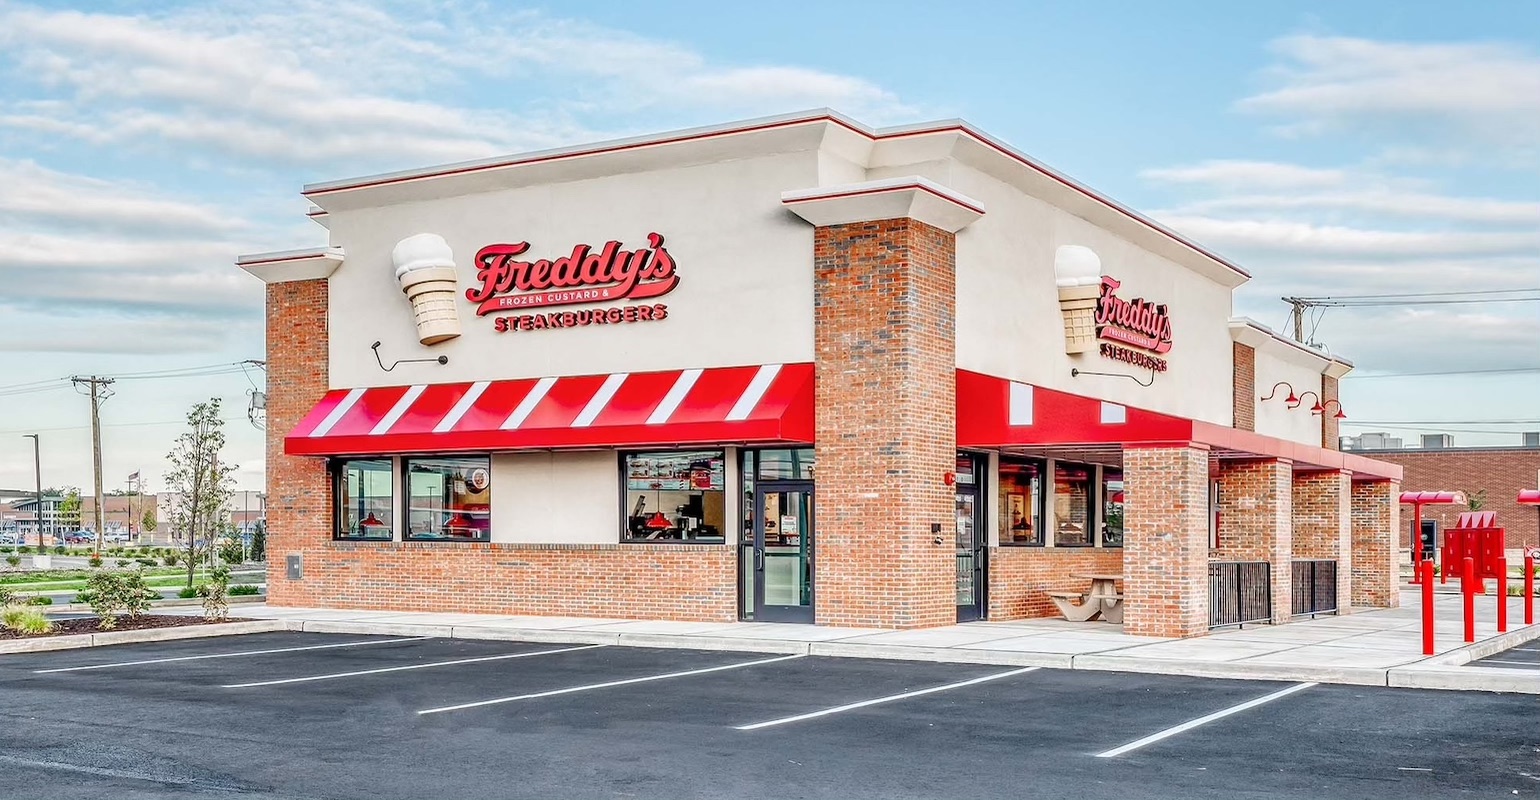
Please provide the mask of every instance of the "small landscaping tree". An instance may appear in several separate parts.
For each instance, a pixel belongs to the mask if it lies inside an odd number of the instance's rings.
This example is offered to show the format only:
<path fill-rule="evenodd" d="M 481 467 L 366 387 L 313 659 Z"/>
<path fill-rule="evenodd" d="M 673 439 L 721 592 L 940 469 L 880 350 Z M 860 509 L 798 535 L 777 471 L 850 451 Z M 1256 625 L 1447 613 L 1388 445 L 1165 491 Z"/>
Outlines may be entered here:
<path fill-rule="evenodd" d="M 213 569 L 211 573 L 211 580 L 200 587 L 199 594 L 204 598 L 203 605 L 205 612 L 205 617 L 208 621 L 217 622 L 225 620 L 228 616 L 228 597 L 230 578 L 230 569 L 221 566 Z"/>
<path fill-rule="evenodd" d="M 141 521 L 142 529 L 148 533 L 154 533 L 158 525 L 155 510 L 146 508 L 144 511 Z"/>
<path fill-rule="evenodd" d="M 169 513 L 172 528 L 185 538 L 185 556 L 187 560 L 187 585 L 192 586 L 200 546 L 213 544 L 222 526 L 225 506 L 232 492 L 232 474 L 237 465 L 222 462 L 219 455 L 225 443 L 219 398 L 212 398 L 206 402 L 195 404 L 187 416 L 188 430 L 180 435 L 167 459 L 173 467 L 165 476 L 172 498 Z"/>
<path fill-rule="evenodd" d="M 265 520 L 258 520 L 253 527 L 251 544 L 248 557 L 251 562 L 265 562 L 265 547 L 266 525 Z"/>

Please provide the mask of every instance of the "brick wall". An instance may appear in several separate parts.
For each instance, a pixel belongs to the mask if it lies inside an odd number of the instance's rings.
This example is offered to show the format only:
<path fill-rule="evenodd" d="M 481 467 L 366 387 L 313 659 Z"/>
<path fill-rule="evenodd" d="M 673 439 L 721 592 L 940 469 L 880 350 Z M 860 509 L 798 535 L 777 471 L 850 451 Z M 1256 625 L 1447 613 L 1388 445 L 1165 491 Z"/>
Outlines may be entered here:
<path fill-rule="evenodd" d="M 330 539 L 331 513 L 331 485 L 322 459 L 284 455 L 283 437 L 303 419 L 328 390 L 328 286 L 324 279 L 268 284 L 266 325 L 268 388 L 266 459 L 267 504 L 268 601 L 276 605 L 301 605 L 309 595 L 303 587 L 285 579 L 285 554 L 317 546 Z"/>
<path fill-rule="evenodd" d="M 361 543 L 325 541 L 304 547 L 304 580 L 287 585 L 282 605 L 415 611 L 578 616 L 727 622 L 737 620 L 734 548 L 723 545 L 553 545 L 494 543 Z"/>
<path fill-rule="evenodd" d="M 1159 636 L 1193 636 L 1207 633 L 1209 605 L 1208 562 L 1208 511 L 1209 451 L 1193 447 L 1162 448 L 1125 448 L 1124 453 L 1125 502 L 1124 593 L 1127 605 L 1123 627 L 1128 634 Z"/>
<path fill-rule="evenodd" d="M 1399 605 L 1398 547 L 1395 534 L 1399 529 L 1399 484 L 1389 481 L 1353 482 L 1351 489 L 1352 523 L 1352 602 L 1353 606 L 1394 607 Z"/>
<path fill-rule="evenodd" d="M 1210 559 L 1224 561 L 1264 561 L 1270 564 L 1272 619 L 1276 623 L 1288 622 L 1291 617 L 1292 533 L 1292 463 L 1284 460 L 1222 461 L 1217 474 L 1220 485 L 1219 524 L 1219 547 L 1210 551 Z"/>
<path fill-rule="evenodd" d="M 1255 410 L 1258 399 L 1255 383 L 1255 350 L 1250 346 L 1236 342 L 1232 344 L 1233 356 L 1233 428 L 1255 431 Z"/>
<path fill-rule="evenodd" d="M 1519 490 L 1536 488 L 1540 464 L 1540 448 L 1463 448 L 1465 449 L 1364 451 L 1363 455 L 1403 466 L 1404 472 L 1401 487 L 1403 491 L 1465 491 L 1468 495 L 1484 488 L 1488 493 L 1482 510 L 1495 511 L 1500 525 L 1506 528 L 1506 543 L 1509 548 L 1540 545 L 1540 535 L 1537 531 L 1537 512 L 1534 507 L 1520 506 L 1515 500 Z M 1468 509 L 1462 506 L 1424 506 L 1424 518 L 1439 520 L 1441 531 L 1455 523 L 1459 513 Z M 1403 509 L 1400 527 L 1400 548 L 1410 548 L 1411 508 Z"/>
<path fill-rule="evenodd" d="M 1293 516 L 1292 547 L 1294 558 L 1336 560 L 1337 589 L 1338 607 L 1346 610 L 1350 605 L 1352 570 L 1350 473 L 1336 471 L 1296 472 L 1293 484 Z"/>
<path fill-rule="evenodd" d="M 1340 410 L 1339 379 L 1323 374 L 1321 378 L 1321 387 L 1320 396 L 1323 407 L 1330 401 L 1339 401 L 1323 411 L 1322 415 L 1322 447 L 1331 450 L 1340 450 L 1340 422 L 1334 415 Z"/>
<path fill-rule="evenodd" d="M 819 512 L 817 535 L 816 612 L 820 624 L 904 628 L 955 623 L 954 489 L 943 484 L 943 475 L 955 469 L 955 241 L 950 233 L 913 220 L 897 219 L 816 228 L 814 266 L 817 485 Z M 940 525 L 942 544 L 937 546 L 932 525 Z"/>
<path fill-rule="evenodd" d="M 1121 548 L 1054 548 L 1005 546 L 989 550 L 989 620 L 1002 620 L 1058 616 L 1058 611 L 1046 594 L 1049 590 L 1088 591 L 1090 582 L 1086 579 L 1072 578 L 1071 574 L 1120 574 L 1123 569 L 1123 553 Z"/>

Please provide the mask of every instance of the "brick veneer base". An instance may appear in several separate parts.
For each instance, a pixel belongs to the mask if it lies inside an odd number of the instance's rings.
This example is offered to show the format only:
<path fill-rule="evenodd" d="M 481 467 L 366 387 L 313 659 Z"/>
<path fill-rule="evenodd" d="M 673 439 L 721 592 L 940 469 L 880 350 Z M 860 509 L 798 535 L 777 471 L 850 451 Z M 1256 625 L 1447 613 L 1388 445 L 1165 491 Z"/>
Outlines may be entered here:
<path fill-rule="evenodd" d="M 269 602 L 276 605 L 438 612 L 581 616 L 726 622 L 737 620 L 736 559 L 732 548 L 719 545 L 576 545 L 397 543 L 338 543 L 302 548 L 303 580 L 269 584 Z"/>
<path fill-rule="evenodd" d="M 1125 632 L 1136 635 L 1183 637 L 1207 634 L 1209 618 L 1208 517 L 1209 451 L 1195 447 L 1165 447 L 1124 449 L 1125 507 L 1124 565 L 1126 609 L 1124 621 Z"/>
<path fill-rule="evenodd" d="M 1074 574 L 1121 574 L 1123 570 L 1123 551 L 1119 548 L 1054 548 L 1008 546 L 992 548 L 989 552 L 988 619 L 1003 620 L 1058 616 L 1058 612 L 1045 592 L 1057 590 L 1087 591 L 1089 584 L 1088 580 L 1070 577 Z"/>

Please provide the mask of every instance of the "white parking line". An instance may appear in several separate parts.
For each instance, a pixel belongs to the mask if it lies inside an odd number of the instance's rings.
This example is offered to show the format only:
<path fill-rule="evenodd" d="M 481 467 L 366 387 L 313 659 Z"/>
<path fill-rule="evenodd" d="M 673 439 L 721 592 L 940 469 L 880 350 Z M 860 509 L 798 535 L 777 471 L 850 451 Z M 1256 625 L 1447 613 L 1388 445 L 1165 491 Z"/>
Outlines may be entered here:
<path fill-rule="evenodd" d="M 411 637 L 405 638 L 379 639 L 332 644 L 231 652 L 227 653 L 174 657 L 61 668 L 34 670 L 34 674 L 43 674 L 95 670 L 119 667 L 247 656 L 353 647 L 402 642 L 421 641 L 433 637 Z"/>
<path fill-rule="evenodd" d="M 1036 671 L 1040 667 L 1027 667 L 944 685 L 842 705 L 822 710 L 774 720 L 736 727 L 737 730 L 748 731 L 786 724 L 914 697 L 936 693 Z"/>
<path fill-rule="evenodd" d="M 428 709 L 419 711 L 417 715 L 427 715 L 531 699 L 535 699 L 579 692 L 716 672 L 749 667 L 802 658 L 807 654 L 795 654 L 728 665 L 585 685 L 561 689 Z"/>
<path fill-rule="evenodd" d="M 225 685 L 220 688 L 230 689 L 259 687 L 309 682 L 422 669 L 529 657 L 577 651 L 608 646 L 601 643 L 557 649 L 468 658 L 365 670 L 255 682 Z"/>
<path fill-rule="evenodd" d="M 1485 658 L 1473 663 L 1477 666 L 1488 664 L 1494 664 L 1515 665 L 1536 668 L 1540 668 L 1540 662 L 1528 661 L 1520 661 Z"/>
<path fill-rule="evenodd" d="M 1318 685 L 1316 682 L 1304 682 L 1278 691 L 1204 716 L 1104 752 L 1095 755 L 1099 758 L 1109 758 L 1119 756 L 1203 725 L 1270 702 Z"/>

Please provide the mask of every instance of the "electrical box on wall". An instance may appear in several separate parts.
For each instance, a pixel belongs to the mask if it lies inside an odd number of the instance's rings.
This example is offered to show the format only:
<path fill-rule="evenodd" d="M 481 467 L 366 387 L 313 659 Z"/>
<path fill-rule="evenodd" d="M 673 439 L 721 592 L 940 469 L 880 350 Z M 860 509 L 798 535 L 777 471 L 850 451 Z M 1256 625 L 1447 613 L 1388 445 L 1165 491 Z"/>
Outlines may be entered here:
<path fill-rule="evenodd" d="M 286 578 L 289 580 L 298 580 L 302 579 L 302 555 L 298 554 L 286 555 Z"/>

